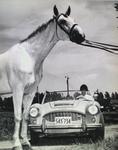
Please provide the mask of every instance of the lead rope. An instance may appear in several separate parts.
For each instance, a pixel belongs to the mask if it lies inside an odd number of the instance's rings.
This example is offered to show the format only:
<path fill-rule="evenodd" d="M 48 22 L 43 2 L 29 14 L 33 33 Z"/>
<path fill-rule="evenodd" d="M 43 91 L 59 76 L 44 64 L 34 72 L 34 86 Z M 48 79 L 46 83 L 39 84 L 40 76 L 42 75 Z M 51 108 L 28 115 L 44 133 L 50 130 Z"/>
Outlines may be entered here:
<path fill-rule="evenodd" d="M 117 47 L 118 48 L 118 46 L 115 45 L 107 44 L 106 43 L 101 43 L 101 42 L 93 42 L 98 44 L 101 44 L 106 46 L 110 46 L 110 47 Z M 91 41 L 92 43 L 93 41 Z M 85 40 L 88 41 L 88 40 Z M 90 41 L 89 42 L 90 42 Z"/>
<path fill-rule="evenodd" d="M 97 42 L 86 40 L 84 42 L 79 45 L 81 45 L 89 47 L 98 48 L 102 50 L 106 51 L 113 54 L 118 55 L 118 46 L 114 45 L 113 45 L 102 43 Z M 117 52 L 116 53 L 116 51 L 117 51 Z"/>

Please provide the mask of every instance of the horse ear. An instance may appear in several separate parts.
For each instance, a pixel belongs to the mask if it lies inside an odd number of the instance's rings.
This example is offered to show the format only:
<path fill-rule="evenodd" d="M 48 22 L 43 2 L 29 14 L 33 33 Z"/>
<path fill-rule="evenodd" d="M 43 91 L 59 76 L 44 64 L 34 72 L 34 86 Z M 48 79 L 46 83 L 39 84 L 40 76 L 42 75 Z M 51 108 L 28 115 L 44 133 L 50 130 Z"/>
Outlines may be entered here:
<path fill-rule="evenodd" d="M 70 6 L 69 6 L 65 14 L 65 15 L 69 16 L 71 12 L 71 10 Z"/>
<path fill-rule="evenodd" d="M 59 14 L 58 10 L 56 6 L 57 5 L 54 5 L 53 10 L 55 16 L 58 16 Z"/>

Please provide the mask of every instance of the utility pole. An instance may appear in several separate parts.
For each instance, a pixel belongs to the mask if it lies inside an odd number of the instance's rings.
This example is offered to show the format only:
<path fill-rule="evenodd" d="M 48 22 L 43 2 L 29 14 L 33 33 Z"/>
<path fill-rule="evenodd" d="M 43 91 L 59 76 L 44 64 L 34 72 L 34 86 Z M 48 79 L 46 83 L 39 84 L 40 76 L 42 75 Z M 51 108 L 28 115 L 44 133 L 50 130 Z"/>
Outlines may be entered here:
<path fill-rule="evenodd" d="M 37 97 L 39 105 L 40 103 L 39 94 L 38 90 L 39 92 L 38 87 L 37 85 Z"/>
<path fill-rule="evenodd" d="M 69 97 L 69 77 L 67 76 L 65 76 L 66 80 L 67 90 L 67 97 Z"/>

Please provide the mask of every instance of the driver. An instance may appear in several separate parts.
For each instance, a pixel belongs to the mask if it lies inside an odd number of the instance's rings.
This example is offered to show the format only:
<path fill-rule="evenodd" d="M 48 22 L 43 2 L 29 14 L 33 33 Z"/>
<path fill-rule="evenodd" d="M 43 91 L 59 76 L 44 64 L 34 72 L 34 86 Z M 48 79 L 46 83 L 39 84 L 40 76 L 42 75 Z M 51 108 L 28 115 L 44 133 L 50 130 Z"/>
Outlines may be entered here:
<path fill-rule="evenodd" d="M 88 88 L 86 84 L 82 84 L 80 87 L 80 92 L 81 92 L 79 96 L 78 95 L 77 99 L 82 99 L 87 100 L 94 101 L 94 99 L 90 94 Z"/>

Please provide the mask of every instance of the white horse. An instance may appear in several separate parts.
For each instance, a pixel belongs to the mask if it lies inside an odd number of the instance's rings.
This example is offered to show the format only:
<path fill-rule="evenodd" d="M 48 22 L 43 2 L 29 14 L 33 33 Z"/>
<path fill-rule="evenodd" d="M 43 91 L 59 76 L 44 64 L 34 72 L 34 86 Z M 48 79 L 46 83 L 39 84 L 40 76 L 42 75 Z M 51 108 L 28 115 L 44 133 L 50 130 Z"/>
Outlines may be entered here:
<path fill-rule="evenodd" d="M 59 40 L 71 40 L 71 41 L 79 44 L 80 43 L 84 41 L 85 37 L 85 36 L 81 28 L 76 24 L 75 23 L 71 17 L 69 17 L 71 10 L 69 6 L 65 14 L 59 14 L 58 9 L 54 5 L 53 12 L 54 10 L 54 15 L 52 19 L 51 19 L 46 23 L 41 26 L 25 39 L 20 42 L 4 53 L 0 55 L 0 93 L 9 93 L 9 92 L 13 93 L 14 114 L 15 126 L 13 138 L 14 144 L 13 150 L 21 150 L 25 147 L 27 149 L 31 149 L 31 147 L 27 137 L 27 128 L 28 112 L 38 85 L 43 75 L 43 68 L 42 68 L 44 60 L 51 50 Z M 20 124 L 22 120 L 21 134 L 20 131 Z M 22 140 L 20 142 L 19 136 L 20 136 Z M 22 109 L 23 107 L 23 111 L 22 113 Z"/>

